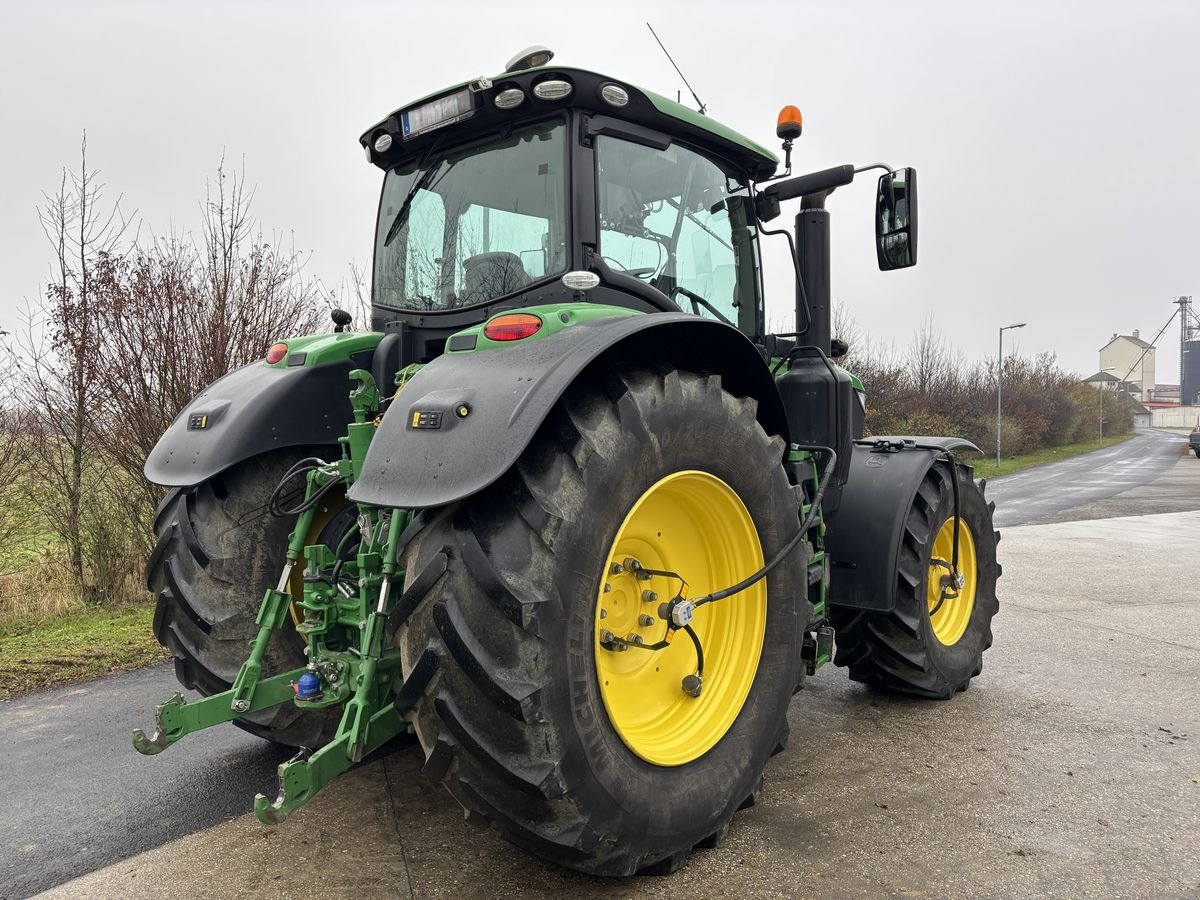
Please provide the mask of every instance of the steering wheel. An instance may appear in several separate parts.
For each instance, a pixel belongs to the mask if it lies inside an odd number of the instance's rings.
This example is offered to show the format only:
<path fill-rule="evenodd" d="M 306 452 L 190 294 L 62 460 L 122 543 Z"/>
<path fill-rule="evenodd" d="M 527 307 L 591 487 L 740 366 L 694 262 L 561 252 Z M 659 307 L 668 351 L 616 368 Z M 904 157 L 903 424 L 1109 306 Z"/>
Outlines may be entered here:
<path fill-rule="evenodd" d="M 651 276 L 657 271 L 657 267 L 642 267 L 630 269 L 624 266 L 620 261 L 610 257 L 602 256 L 601 259 L 610 264 L 616 267 L 619 272 L 633 277 L 644 278 L 647 276 Z"/>

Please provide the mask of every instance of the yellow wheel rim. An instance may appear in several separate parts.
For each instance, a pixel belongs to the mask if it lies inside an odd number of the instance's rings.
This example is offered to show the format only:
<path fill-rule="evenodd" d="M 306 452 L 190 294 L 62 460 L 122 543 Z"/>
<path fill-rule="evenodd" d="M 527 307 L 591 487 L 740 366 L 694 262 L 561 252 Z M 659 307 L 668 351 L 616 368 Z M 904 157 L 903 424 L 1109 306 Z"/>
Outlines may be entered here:
<path fill-rule="evenodd" d="M 962 579 L 962 586 L 955 591 L 952 585 L 943 600 L 943 577 L 951 574 L 949 567 L 953 555 L 954 519 L 952 514 L 941 526 L 934 541 L 927 581 L 927 599 L 933 633 L 939 642 L 948 646 L 958 642 L 967 629 L 974 607 L 978 576 L 978 568 L 974 538 L 966 522 L 959 518 L 959 539 L 958 572 Z"/>
<path fill-rule="evenodd" d="M 765 561 L 754 523 L 741 499 L 723 480 L 705 472 L 687 470 L 667 476 L 648 489 L 634 505 L 617 532 L 601 576 L 595 616 L 595 659 L 601 694 L 610 722 L 631 751 L 647 762 L 662 766 L 679 766 L 699 758 L 720 741 L 737 718 L 754 682 L 765 634 L 767 603 L 765 579 L 733 597 L 699 607 L 691 624 L 700 639 L 704 654 L 703 686 L 699 698 L 683 693 L 682 679 L 696 673 L 697 651 L 686 633 L 676 631 L 671 645 L 660 651 L 629 648 L 621 652 L 601 644 L 602 631 L 627 639 L 636 634 L 648 645 L 665 638 L 666 622 L 659 617 L 659 604 L 670 600 L 680 591 L 680 581 L 663 576 L 641 577 L 628 569 L 613 572 L 628 559 L 636 559 L 643 568 L 676 572 L 688 581 L 688 596 L 694 597 L 730 586 L 760 569 Z"/>

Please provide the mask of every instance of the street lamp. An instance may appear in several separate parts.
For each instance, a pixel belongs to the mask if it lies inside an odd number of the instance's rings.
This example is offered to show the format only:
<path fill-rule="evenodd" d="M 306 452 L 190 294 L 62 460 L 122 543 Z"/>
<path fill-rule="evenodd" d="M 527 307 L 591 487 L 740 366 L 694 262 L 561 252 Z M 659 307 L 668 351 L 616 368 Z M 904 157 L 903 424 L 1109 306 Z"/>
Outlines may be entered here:
<path fill-rule="evenodd" d="M 996 448 L 996 463 L 998 471 L 1001 463 L 1001 416 L 1003 352 L 1003 331 L 1025 327 L 1027 323 L 1019 323 L 1008 326 L 999 327 L 999 346 L 997 376 L 997 425 Z"/>
<path fill-rule="evenodd" d="M 1101 369 L 1100 391 L 1099 414 L 1099 437 L 1103 439 L 1103 394 L 1105 390 L 1105 382 L 1103 378 L 1103 373 L 1114 371 L 1116 367 L 1112 366 Z"/>

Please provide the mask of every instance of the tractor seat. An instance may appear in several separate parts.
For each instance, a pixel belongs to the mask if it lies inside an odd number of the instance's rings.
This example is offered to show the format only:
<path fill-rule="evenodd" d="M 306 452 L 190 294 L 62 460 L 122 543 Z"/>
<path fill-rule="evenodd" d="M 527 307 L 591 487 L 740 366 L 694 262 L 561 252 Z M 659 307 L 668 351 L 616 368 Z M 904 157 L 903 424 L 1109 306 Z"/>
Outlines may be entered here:
<path fill-rule="evenodd" d="M 460 304 L 465 306 L 479 304 L 516 291 L 528 285 L 531 280 L 518 256 L 511 252 L 498 251 L 478 254 L 467 258 L 463 261 L 464 273 Z"/>

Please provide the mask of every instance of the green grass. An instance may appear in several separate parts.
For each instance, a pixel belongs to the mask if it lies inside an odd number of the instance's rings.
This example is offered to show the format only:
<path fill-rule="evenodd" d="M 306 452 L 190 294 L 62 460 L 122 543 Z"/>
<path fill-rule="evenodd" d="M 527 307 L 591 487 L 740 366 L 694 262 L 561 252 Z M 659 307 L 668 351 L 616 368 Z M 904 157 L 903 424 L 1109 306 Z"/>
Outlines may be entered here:
<path fill-rule="evenodd" d="M 151 629 L 152 607 L 110 610 L 89 610 L 61 618 L 0 624 L 0 700 L 9 699 L 20 694 L 140 668 L 169 658 L 169 653 L 154 640 Z"/>
<path fill-rule="evenodd" d="M 1002 459 L 1001 466 L 997 468 L 994 456 L 971 462 L 977 477 L 990 478 L 1011 474 L 1038 465 L 1078 456 L 1115 445 L 1131 438 L 1135 435 L 1132 432 L 1087 442 L 1040 450 L 1032 453 Z"/>

